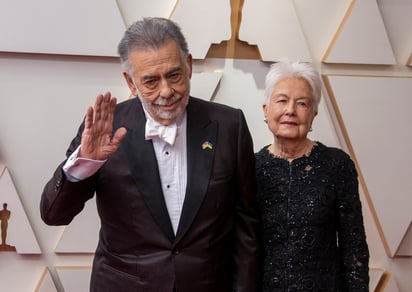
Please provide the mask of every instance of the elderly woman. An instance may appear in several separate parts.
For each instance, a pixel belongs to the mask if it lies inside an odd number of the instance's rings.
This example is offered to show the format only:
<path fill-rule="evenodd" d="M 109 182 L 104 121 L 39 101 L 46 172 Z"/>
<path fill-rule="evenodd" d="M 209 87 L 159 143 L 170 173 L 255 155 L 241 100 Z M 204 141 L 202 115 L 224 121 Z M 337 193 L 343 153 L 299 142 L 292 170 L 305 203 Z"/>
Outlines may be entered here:
<path fill-rule="evenodd" d="M 263 267 L 263 291 L 271 292 L 278 291 L 368 291 L 369 278 L 368 273 L 369 250 L 367 246 L 358 187 L 357 171 L 351 158 L 342 150 L 326 146 L 320 142 L 310 140 L 307 136 L 316 115 L 321 96 L 321 82 L 318 72 L 309 63 L 283 61 L 273 64 L 266 78 L 266 99 L 263 105 L 265 120 L 274 138 L 273 143 L 262 148 L 256 155 L 256 161 L 259 205 L 262 219 L 264 252 Z"/>

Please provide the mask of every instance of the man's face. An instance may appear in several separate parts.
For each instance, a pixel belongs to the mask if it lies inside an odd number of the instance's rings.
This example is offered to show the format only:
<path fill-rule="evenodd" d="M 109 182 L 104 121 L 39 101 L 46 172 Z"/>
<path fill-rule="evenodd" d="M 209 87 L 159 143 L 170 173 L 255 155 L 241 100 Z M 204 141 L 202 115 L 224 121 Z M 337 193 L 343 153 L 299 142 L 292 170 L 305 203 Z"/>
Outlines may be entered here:
<path fill-rule="evenodd" d="M 173 122 L 185 109 L 188 102 L 190 90 L 190 81 L 192 70 L 192 60 L 190 54 L 185 61 L 181 54 L 178 46 L 174 41 L 170 41 L 164 46 L 157 50 L 135 51 L 131 51 L 129 55 L 130 64 L 134 76 L 130 76 L 128 72 L 123 72 L 124 76 L 133 95 L 138 96 L 147 112 L 151 115 L 152 118 L 162 124 L 167 125 Z"/>

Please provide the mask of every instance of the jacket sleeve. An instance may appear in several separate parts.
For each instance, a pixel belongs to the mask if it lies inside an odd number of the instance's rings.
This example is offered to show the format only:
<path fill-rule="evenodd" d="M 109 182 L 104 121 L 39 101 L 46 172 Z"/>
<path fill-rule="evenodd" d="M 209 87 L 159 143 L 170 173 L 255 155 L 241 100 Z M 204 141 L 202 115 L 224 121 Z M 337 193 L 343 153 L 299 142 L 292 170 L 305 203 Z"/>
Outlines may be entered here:
<path fill-rule="evenodd" d="M 238 195 L 236 199 L 236 217 L 234 261 L 235 263 L 234 290 L 240 292 L 260 291 L 260 248 L 258 231 L 260 223 L 257 208 L 256 193 L 255 170 L 255 159 L 252 139 L 243 113 L 239 109 L 240 121 L 238 130 L 237 153 L 237 191 Z"/>
<path fill-rule="evenodd" d="M 46 184 L 41 195 L 40 208 L 41 217 L 44 222 L 49 225 L 68 225 L 72 220 L 84 207 L 86 201 L 93 197 L 94 193 L 94 176 L 78 182 L 71 182 L 67 180 L 62 168 L 66 160 L 59 165 L 50 179 Z M 81 134 L 83 130 L 83 125 L 82 123 L 76 136 L 72 141 L 66 153 L 67 157 L 80 145 L 81 138 Z"/>

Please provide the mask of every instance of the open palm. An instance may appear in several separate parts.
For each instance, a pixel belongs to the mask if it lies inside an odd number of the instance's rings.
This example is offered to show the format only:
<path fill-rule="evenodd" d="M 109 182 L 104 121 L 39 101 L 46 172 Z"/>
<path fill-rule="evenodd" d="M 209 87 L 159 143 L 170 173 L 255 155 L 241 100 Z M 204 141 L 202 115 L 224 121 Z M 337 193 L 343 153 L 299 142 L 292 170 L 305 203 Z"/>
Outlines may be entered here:
<path fill-rule="evenodd" d="M 115 97 L 111 97 L 110 91 L 103 95 L 101 94 L 97 96 L 93 107 L 88 108 L 85 120 L 85 127 L 82 135 L 80 152 L 79 153 L 79 157 L 96 160 L 105 160 L 113 154 L 119 147 L 121 142 L 126 134 L 126 128 L 118 128 L 112 137 L 113 127 L 113 121 L 114 113 L 117 101 Z"/>

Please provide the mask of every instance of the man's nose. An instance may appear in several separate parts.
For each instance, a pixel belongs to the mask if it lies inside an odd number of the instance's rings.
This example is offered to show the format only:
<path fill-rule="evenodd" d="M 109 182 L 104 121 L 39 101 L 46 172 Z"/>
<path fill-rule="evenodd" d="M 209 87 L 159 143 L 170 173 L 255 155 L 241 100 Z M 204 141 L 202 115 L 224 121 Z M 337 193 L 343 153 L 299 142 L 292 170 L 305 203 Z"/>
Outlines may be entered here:
<path fill-rule="evenodd" d="M 160 85 L 160 96 L 165 97 L 163 98 L 168 98 L 172 96 L 175 92 L 174 90 L 167 81 L 168 80 L 162 80 L 161 84 Z"/>

